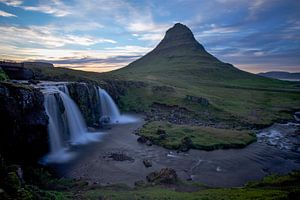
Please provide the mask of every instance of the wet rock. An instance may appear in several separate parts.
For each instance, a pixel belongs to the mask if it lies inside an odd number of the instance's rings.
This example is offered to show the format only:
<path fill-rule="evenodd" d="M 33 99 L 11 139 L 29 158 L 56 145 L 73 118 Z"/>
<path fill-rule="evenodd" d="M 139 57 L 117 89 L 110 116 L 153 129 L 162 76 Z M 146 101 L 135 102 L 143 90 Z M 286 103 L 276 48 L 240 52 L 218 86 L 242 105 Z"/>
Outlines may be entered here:
<path fill-rule="evenodd" d="M 134 159 L 130 157 L 123 153 L 112 153 L 107 157 L 111 158 L 116 161 L 134 161 Z"/>
<path fill-rule="evenodd" d="M 191 137 L 184 137 L 181 141 L 181 145 L 179 151 L 185 152 L 192 148 L 193 147 L 193 143 L 191 139 L 189 138 Z"/>
<path fill-rule="evenodd" d="M 137 141 L 140 143 L 145 143 L 149 140 L 145 137 L 143 136 L 141 136 L 137 138 Z"/>
<path fill-rule="evenodd" d="M 300 120 L 300 111 L 296 112 L 295 111 L 294 116 L 295 120 L 299 122 Z"/>
<path fill-rule="evenodd" d="M 40 81 L 31 79 L 29 80 L 28 81 L 29 84 L 34 84 L 35 85 L 39 83 L 40 83 Z"/>
<path fill-rule="evenodd" d="M 158 184 L 173 184 L 177 182 L 178 181 L 178 177 L 176 171 L 174 169 L 170 168 L 164 168 L 159 171 L 152 172 L 146 176 L 147 181 L 151 183 Z"/>
<path fill-rule="evenodd" d="M 70 96 L 76 103 L 78 106 L 88 126 L 94 126 L 94 124 L 99 124 L 99 120 L 101 116 L 100 109 L 99 111 L 100 105 L 100 101 L 97 88 L 92 84 L 83 83 L 79 82 L 72 82 L 74 83 L 69 83 L 67 86 L 69 90 Z"/>
<path fill-rule="evenodd" d="M 152 142 L 149 140 L 147 140 L 146 143 L 147 146 L 152 146 Z"/>
<path fill-rule="evenodd" d="M 143 163 L 146 168 L 152 167 L 152 162 L 149 160 L 145 159 L 144 161 L 143 159 Z"/>
<path fill-rule="evenodd" d="M 48 118 L 44 109 L 44 95 L 38 90 L 29 86 L 25 86 L 21 84 L 5 83 L 0 83 L 0 116 L 2 127 L 1 126 L 0 143 L 0 154 L 7 160 L 14 160 L 27 162 L 36 161 L 43 155 L 47 153 L 49 149 L 48 142 L 48 133 L 47 128 L 48 122 Z"/>
<path fill-rule="evenodd" d="M 99 123 L 100 127 L 104 127 L 104 126 L 109 124 L 110 122 L 110 117 L 108 116 L 101 116 L 99 120 Z"/>

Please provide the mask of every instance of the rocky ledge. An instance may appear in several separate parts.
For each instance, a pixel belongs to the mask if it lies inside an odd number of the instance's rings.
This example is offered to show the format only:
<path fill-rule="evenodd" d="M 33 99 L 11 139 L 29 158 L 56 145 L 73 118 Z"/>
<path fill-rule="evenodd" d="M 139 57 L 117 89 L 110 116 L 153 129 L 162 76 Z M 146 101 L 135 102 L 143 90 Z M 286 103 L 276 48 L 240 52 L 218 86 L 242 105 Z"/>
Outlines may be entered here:
<path fill-rule="evenodd" d="M 43 104 L 44 98 L 42 93 L 38 90 L 28 86 L 6 82 L 0 82 L 0 116 L 2 127 L 1 126 L 0 143 L 0 154 L 7 159 L 25 162 L 35 161 L 43 155 L 48 152 L 48 137 L 47 130 L 48 118 L 45 112 Z"/>

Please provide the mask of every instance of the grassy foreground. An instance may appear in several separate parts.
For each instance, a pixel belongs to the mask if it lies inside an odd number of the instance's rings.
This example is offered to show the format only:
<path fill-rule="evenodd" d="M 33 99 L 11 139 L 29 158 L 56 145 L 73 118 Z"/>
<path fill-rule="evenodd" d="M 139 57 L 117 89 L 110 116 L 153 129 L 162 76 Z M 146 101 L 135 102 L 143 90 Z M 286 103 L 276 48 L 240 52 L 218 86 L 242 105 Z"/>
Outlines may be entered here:
<path fill-rule="evenodd" d="M 138 134 L 145 137 L 149 139 L 154 143 L 169 149 L 180 149 L 184 148 L 187 149 L 191 148 L 205 150 L 210 150 L 224 148 L 239 148 L 243 147 L 256 140 L 256 135 L 248 131 L 242 131 L 227 129 L 221 129 L 210 127 L 193 126 L 172 124 L 167 122 L 155 121 L 146 124 L 140 129 Z"/>
<path fill-rule="evenodd" d="M 264 199 L 277 200 L 292 199 L 294 200 L 299 199 L 300 191 L 300 172 L 292 172 L 285 176 L 274 175 L 268 176 L 261 180 L 247 183 L 244 187 L 234 188 L 210 188 L 199 183 L 191 183 L 179 181 L 169 185 L 159 185 L 145 184 L 131 188 L 125 185 L 118 185 L 102 186 L 95 184 L 90 184 L 86 182 L 67 179 L 58 179 L 54 178 L 46 171 L 42 169 L 26 169 L 24 176 L 25 182 L 21 182 L 16 173 L 12 171 L 13 166 L 10 166 L 9 173 L 5 175 L 1 174 L 4 182 L 0 182 L 0 199 L 29 200 L 67 200 L 71 199 L 108 200 L 136 200 L 140 199 L 149 200 L 180 200 L 184 199 L 191 200 L 210 200 L 221 199 L 225 200 L 256 199 Z"/>

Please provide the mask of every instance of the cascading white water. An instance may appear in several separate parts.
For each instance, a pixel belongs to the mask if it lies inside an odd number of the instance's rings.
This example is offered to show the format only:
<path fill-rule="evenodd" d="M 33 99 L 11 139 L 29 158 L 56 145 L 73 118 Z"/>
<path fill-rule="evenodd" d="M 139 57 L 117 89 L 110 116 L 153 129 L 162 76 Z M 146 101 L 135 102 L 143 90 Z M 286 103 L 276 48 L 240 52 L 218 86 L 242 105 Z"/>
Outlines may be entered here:
<path fill-rule="evenodd" d="M 118 108 L 113 100 L 109 94 L 104 90 L 99 87 L 98 86 L 98 91 L 100 99 L 101 107 L 101 112 L 102 116 L 108 116 L 110 119 L 111 123 L 115 123 L 119 122 L 121 116 Z"/>
<path fill-rule="evenodd" d="M 91 141 L 97 141 L 98 139 L 98 134 L 94 133 L 88 133 L 86 124 L 79 109 L 75 103 L 69 96 L 64 93 L 60 91 L 59 92 L 60 96 L 62 99 L 65 108 L 66 116 L 70 133 L 71 141 L 72 144 L 84 144 Z"/>
<path fill-rule="evenodd" d="M 45 100 L 44 102 L 45 110 L 49 118 L 48 129 L 49 137 L 50 149 L 50 153 L 44 158 L 44 162 L 48 163 L 49 162 L 64 162 L 73 158 L 74 154 L 67 152 L 67 148 L 64 145 L 62 137 L 62 128 L 58 120 L 59 120 L 59 111 L 58 104 L 57 100 L 55 96 L 56 88 L 51 87 L 47 90 L 44 90 L 44 96 Z"/>
<path fill-rule="evenodd" d="M 44 103 L 46 112 L 49 118 L 48 130 L 50 142 L 50 153 L 44 158 L 44 162 L 48 163 L 51 162 L 66 162 L 74 157 L 73 153 L 68 152 L 67 147 L 69 142 L 74 145 L 83 144 L 93 141 L 99 141 L 99 133 L 89 133 L 86 125 L 81 113 L 79 109 L 73 100 L 69 96 L 69 92 L 67 86 L 64 84 L 50 84 L 48 85 L 42 85 L 42 92 L 44 93 L 45 101 Z M 62 117 L 59 108 L 59 103 L 56 96 L 57 94 L 63 103 L 64 111 L 63 115 L 65 115 L 66 119 L 66 124 L 60 125 L 65 122 L 60 121 Z M 63 140 L 63 136 L 66 126 L 68 130 L 69 134 L 68 142 Z"/>
<path fill-rule="evenodd" d="M 117 123 L 132 123 L 137 121 L 137 119 L 133 117 L 126 115 L 121 115 L 119 110 L 113 99 L 111 97 L 105 90 L 98 87 L 98 92 L 100 100 L 101 108 L 101 116 L 106 116 L 110 118 L 110 123 L 114 124 Z"/>

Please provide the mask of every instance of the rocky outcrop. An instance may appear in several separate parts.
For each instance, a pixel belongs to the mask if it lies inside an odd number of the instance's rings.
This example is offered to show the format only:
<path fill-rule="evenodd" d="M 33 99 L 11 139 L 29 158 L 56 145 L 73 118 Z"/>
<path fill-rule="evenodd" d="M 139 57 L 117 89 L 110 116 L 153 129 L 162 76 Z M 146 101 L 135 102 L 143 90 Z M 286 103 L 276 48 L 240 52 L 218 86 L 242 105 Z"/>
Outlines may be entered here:
<path fill-rule="evenodd" d="M 44 98 L 42 93 L 38 90 L 31 87 L 12 83 L 0 82 L 0 115 L 2 127 L 1 126 L 0 141 L 0 154 L 8 160 L 12 160 L 24 162 L 28 162 L 35 161 L 43 155 L 48 152 L 48 135 L 47 130 L 48 118 L 45 112 L 43 104 Z"/>
<path fill-rule="evenodd" d="M 85 119 L 88 126 L 96 127 L 99 126 L 100 112 L 100 102 L 97 88 L 93 85 L 92 84 L 80 83 L 75 82 L 67 85 L 68 87 L 71 98 L 75 101 L 83 115 Z"/>
<path fill-rule="evenodd" d="M 164 168 L 159 171 L 151 172 L 153 173 L 148 174 L 146 178 L 148 182 L 155 184 L 174 184 L 178 181 L 178 177 L 176 171 L 174 169 L 170 168 Z"/>
<path fill-rule="evenodd" d="M 146 168 L 152 167 L 152 162 L 150 160 L 146 159 L 142 161 L 144 162 L 143 163 Z"/>
<path fill-rule="evenodd" d="M 34 74 L 32 70 L 24 67 L 24 63 L 20 63 L 4 62 L 0 62 L 0 66 L 8 76 L 11 79 L 23 80 L 27 80 L 34 79 Z"/>

